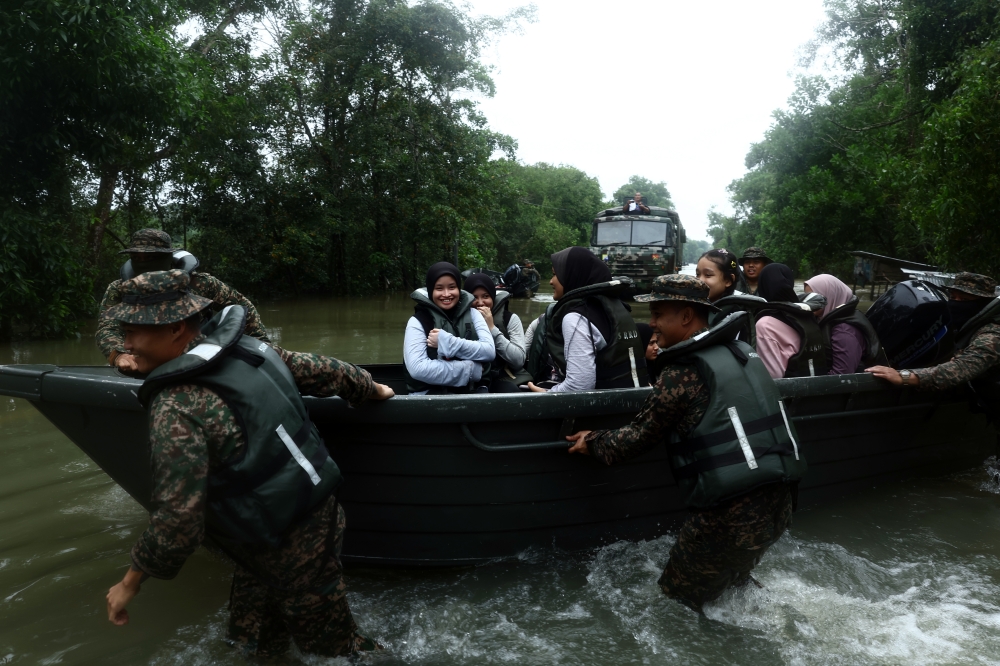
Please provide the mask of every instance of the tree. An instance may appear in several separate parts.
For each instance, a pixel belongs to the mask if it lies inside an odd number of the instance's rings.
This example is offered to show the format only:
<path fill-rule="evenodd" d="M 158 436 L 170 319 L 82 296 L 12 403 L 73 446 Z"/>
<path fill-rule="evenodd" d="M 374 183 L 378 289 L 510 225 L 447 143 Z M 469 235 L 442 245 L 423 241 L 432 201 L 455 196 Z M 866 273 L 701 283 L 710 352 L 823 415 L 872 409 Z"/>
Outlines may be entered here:
<path fill-rule="evenodd" d="M 628 182 L 617 189 L 612 196 L 612 206 L 621 206 L 623 201 L 633 196 L 637 191 L 641 193 L 647 205 L 658 206 L 673 208 L 674 204 L 665 182 L 659 182 L 655 183 L 641 176 L 633 175 Z"/>

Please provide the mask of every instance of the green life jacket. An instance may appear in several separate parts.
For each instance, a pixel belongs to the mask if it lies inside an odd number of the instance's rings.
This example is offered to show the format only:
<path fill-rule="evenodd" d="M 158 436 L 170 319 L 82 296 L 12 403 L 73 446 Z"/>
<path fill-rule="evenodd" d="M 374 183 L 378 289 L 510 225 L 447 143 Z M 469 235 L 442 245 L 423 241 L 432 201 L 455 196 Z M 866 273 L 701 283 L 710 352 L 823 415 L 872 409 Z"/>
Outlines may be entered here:
<path fill-rule="evenodd" d="M 888 365 L 888 361 L 881 347 L 877 334 L 865 315 L 857 310 L 859 299 L 855 295 L 851 300 L 831 312 L 819 321 L 819 326 L 823 335 L 823 343 L 827 358 L 828 369 L 833 367 L 831 333 L 834 325 L 845 323 L 854 327 L 862 333 L 865 343 L 865 349 L 859 367 L 853 370 L 860 373 L 864 368 L 874 365 Z"/>
<path fill-rule="evenodd" d="M 818 294 L 808 294 L 801 303 L 769 302 L 768 307 L 758 312 L 758 318 L 765 316 L 772 316 L 795 329 L 801 341 L 799 351 L 789 359 L 784 377 L 797 377 L 826 375 L 830 369 L 828 339 L 824 335 L 814 314 L 825 305 L 825 299 Z"/>
<path fill-rule="evenodd" d="M 192 350 L 162 365 L 149 375 L 138 391 L 139 402 L 146 408 L 159 392 L 172 385 L 194 384 L 208 388 L 218 394 L 233 413 L 247 442 L 241 454 L 209 473 L 206 512 L 207 532 L 223 543 L 264 544 L 273 548 L 280 544 L 286 532 L 313 508 L 337 490 L 341 482 L 341 472 L 329 455 L 317 428 L 311 422 L 293 376 L 278 354 L 267 344 L 243 334 L 247 314 L 241 306 L 230 304 L 201 328 L 207 338 Z"/>
<path fill-rule="evenodd" d="M 987 370 L 982 376 L 972 379 L 969 383 L 969 387 L 972 391 L 973 401 L 987 416 L 994 424 L 1000 426 L 1000 366 L 995 366 Z M 957 350 L 968 347 L 976 333 L 984 326 L 991 323 L 1000 324 L 1000 298 L 995 298 L 982 309 L 979 313 L 964 324 L 957 333 L 955 346 Z"/>
<path fill-rule="evenodd" d="M 671 436 L 668 451 L 673 473 L 685 503 L 693 507 L 710 507 L 764 485 L 775 483 L 798 483 L 806 472 L 806 462 L 799 449 L 794 426 L 787 415 L 776 386 L 759 357 L 748 344 L 734 339 L 742 326 L 746 313 L 738 312 L 726 317 L 708 331 L 669 348 L 660 354 L 666 364 L 695 365 L 708 386 L 710 403 L 701 421 L 683 440 L 675 432 Z"/>
<path fill-rule="evenodd" d="M 526 368 L 538 382 L 552 380 L 549 365 L 554 366 L 560 376 L 566 377 L 565 343 L 562 331 L 562 322 L 565 316 L 582 303 L 591 308 L 600 308 L 611 327 L 607 332 L 602 331 L 607 345 L 596 353 L 596 389 L 628 388 L 648 386 L 644 349 L 633 319 L 620 299 L 632 285 L 630 278 L 616 278 L 609 282 L 586 286 L 568 292 L 558 301 L 548 307 L 535 332 Z"/>
<path fill-rule="evenodd" d="M 711 326 L 720 322 L 728 315 L 741 311 L 746 312 L 747 316 L 738 335 L 738 339 L 756 348 L 756 342 L 755 325 L 757 313 L 768 306 L 768 302 L 761 297 L 749 294 L 734 294 L 722 298 L 713 303 L 720 311 L 710 313 L 709 322 Z"/>
<path fill-rule="evenodd" d="M 436 328 L 447 332 L 459 338 L 476 341 L 478 337 L 472 317 L 471 310 L 475 297 L 464 290 L 460 292 L 459 302 L 454 306 L 454 311 L 451 318 L 428 297 L 426 288 L 420 288 L 411 293 L 411 297 L 416 303 L 414 315 L 423 327 L 425 334 Z M 403 364 L 407 388 L 409 393 L 424 391 L 432 393 L 468 393 L 472 387 L 449 387 L 433 386 L 413 378 Z M 427 357 L 433 359 L 438 359 L 438 348 L 426 347 Z M 487 366 L 484 375 L 489 371 Z"/>

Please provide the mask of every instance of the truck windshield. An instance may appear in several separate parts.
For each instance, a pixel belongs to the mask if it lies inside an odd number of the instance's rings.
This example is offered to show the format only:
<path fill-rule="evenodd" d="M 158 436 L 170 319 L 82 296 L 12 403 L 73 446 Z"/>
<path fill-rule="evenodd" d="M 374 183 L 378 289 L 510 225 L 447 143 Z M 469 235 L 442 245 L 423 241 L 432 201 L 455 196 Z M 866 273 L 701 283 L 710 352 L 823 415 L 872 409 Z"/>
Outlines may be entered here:
<path fill-rule="evenodd" d="M 614 221 L 599 224 L 597 234 L 597 245 L 603 245 L 617 243 L 623 243 L 627 244 L 630 242 L 631 228 L 632 223 L 629 221 Z"/>
<path fill-rule="evenodd" d="M 642 221 L 614 221 L 597 224 L 597 236 L 596 241 L 597 245 L 623 244 L 630 245 L 641 245 L 666 244 L 667 226 L 666 222 Z"/>

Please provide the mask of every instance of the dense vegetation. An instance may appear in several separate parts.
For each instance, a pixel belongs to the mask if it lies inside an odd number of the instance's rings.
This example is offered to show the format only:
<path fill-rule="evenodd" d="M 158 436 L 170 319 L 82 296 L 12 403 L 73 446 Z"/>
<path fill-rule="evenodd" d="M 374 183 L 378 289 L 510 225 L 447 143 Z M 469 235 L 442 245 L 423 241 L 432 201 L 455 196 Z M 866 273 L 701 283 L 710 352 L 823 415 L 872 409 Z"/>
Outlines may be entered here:
<path fill-rule="evenodd" d="M 830 51 L 838 64 L 840 75 L 800 77 L 788 110 L 775 112 L 773 125 L 746 156 L 747 174 L 729 185 L 735 216 L 711 215 L 714 242 L 739 252 L 748 245 L 765 245 L 770 255 L 805 271 L 848 272 L 850 250 L 863 250 L 996 275 L 1000 272 L 1000 53 L 1000 8 L 995 0 L 827 0 L 828 20 L 810 46 L 808 58 Z"/>
<path fill-rule="evenodd" d="M 548 254 L 569 244 L 586 243 L 591 219 L 604 200 L 597 180 L 570 166 L 518 164 L 514 139 L 491 131 L 470 96 L 493 93 L 493 83 L 479 53 L 496 37 L 533 19 L 533 7 L 521 8 L 501 18 L 474 17 L 447 1 L 361 0 L 243 0 L 234 4 L 211 0 L 21 0 L 0 10 L 0 197 L 0 337 L 61 335 L 82 317 L 93 315 L 103 286 L 117 276 L 121 250 L 135 229 L 161 227 L 200 257 L 203 267 L 251 295 L 322 293 L 356 294 L 418 286 L 430 262 L 457 258 L 458 264 L 500 266 L 531 257 L 544 266 Z"/>

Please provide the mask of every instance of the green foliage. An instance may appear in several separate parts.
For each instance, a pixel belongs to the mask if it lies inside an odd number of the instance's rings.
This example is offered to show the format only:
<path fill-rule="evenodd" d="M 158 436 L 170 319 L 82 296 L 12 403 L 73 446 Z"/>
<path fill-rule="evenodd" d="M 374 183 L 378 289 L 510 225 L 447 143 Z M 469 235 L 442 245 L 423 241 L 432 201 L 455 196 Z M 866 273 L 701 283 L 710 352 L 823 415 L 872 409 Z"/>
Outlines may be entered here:
<path fill-rule="evenodd" d="M 775 112 L 773 125 L 747 155 L 747 174 L 729 185 L 735 218 L 713 220 L 712 237 L 734 249 L 751 244 L 764 246 L 772 256 L 806 272 L 846 272 L 850 264 L 849 250 L 867 250 L 918 261 L 941 262 L 950 268 L 996 271 L 1000 237 L 995 234 L 997 159 L 995 150 L 999 121 L 996 109 L 996 41 L 1000 34 L 995 3 L 978 0 L 828 0 L 828 19 L 812 48 L 831 44 L 847 74 L 836 86 L 820 77 L 800 77 L 787 111 Z M 987 252 L 965 252 L 971 240 Z"/>
<path fill-rule="evenodd" d="M 713 247 L 711 242 L 703 240 L 688 240 L 683 247 L 683 264 L 695 264 L 701 255 Z"/>
<path fill-rule="evenodd" d="M 634 196 L 637 191 L 641 193 L 647 205 L 675 208 L 665 182 L 659 182 L 655 183 L 641 176 L 633 175 L 628 182 L 621 186 L 613 193 L 610 207 L 621 206 L 623 201 Z"/>

